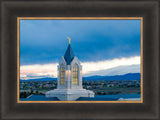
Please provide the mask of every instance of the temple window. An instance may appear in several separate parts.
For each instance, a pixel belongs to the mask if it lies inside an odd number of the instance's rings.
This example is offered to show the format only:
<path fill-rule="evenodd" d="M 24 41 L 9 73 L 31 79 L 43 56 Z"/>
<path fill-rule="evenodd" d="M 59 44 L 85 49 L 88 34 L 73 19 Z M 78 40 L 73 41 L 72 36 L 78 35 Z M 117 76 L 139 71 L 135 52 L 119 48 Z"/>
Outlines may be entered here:
<path fill-rule="evenodd" d="M 78 65 L 74 65 L 73 70 L 73 84 L 77 85 L 78 83 Z"/>
<path fill-rule="evenodd" d="M 60 77 L 61 81 L 60 82 L 61 84 L 65 84 L 65 69 L 66 68 L 62 67 L 59 69 L 61 70 Z"/>

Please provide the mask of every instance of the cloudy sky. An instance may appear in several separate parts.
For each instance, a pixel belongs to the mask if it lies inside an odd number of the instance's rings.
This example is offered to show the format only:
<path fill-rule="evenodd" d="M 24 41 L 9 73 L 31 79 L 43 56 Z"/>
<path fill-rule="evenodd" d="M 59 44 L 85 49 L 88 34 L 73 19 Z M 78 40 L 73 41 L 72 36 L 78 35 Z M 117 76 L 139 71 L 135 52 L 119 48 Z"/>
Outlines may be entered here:
<path fill-rule="evenodd" d="M 98 75 L 119 75 L 129 73 L 136 73 L 140 72 L 140 20 L 20 20 L 20 79 L 30 79 L 46 77 L 57 77 L 57 66 L 60 59 L 64 54 L 67 48 L 68 44 L 67 36 L 71 38 L 71 45 L 74 52 L 81 62 L 83 66 L 83 76 Z"/>

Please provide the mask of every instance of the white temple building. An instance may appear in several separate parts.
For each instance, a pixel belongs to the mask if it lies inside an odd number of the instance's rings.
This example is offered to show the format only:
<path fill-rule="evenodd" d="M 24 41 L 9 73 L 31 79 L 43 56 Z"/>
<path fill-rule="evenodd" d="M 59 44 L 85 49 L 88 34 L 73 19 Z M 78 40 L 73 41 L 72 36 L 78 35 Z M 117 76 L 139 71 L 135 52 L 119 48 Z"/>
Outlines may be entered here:
<path fill-rule="evenodd" d="M 59 100 L 64 101 L 74 101 L 78 99 L 80 97 L 94 97 L 94 92 L 93 92 L 89 90 L 83 89 L 82 82 L 82 66 L 79 61 L 77 57 L 75 56 L 70 44 L 70 37 L 69 39 L 69 44 L 64 56 L 64 57 L 62 56 L 58 66 L 57 67 L 58 71 L 57 80 L 57 89 L 51 90 L 47 92 L 46 93 L 46 97 L 57 97 Z"/>

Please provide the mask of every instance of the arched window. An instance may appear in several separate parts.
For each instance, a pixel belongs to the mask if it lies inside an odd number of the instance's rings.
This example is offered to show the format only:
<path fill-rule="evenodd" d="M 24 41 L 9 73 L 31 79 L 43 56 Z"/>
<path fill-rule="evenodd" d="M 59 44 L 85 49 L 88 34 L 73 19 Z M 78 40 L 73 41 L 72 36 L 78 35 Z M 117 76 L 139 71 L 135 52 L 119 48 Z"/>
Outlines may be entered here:
<path fill-rule="evenodd" d="M 65 84 L 65 69 L 66 68 L 62 67 L 60 69 L 61 73 L 60 71 L 60 81 L 61 79 L 60 83 L 62 84 Z"/>
<path fill-rule="evenodd" d="M 77 86 L 78 82 L 78 65 L 74 65 L 73 70 L 73 84 L 76 84 Z"/>

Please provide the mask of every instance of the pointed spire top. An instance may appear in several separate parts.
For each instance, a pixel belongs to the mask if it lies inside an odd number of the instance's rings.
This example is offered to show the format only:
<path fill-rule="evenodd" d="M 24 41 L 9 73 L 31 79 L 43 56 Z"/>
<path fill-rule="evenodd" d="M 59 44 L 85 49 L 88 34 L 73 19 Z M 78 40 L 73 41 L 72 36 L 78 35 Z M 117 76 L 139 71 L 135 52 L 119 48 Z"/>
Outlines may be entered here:
<path fill-rule="evenodd" d="M 71 64 L 72 61 L 75 56 L 75 55 L 71 47 L 70 42 L 71 39 L 68 37 L 67 37 L 69 41 L 69 44 L 64 56 L 65 60 L 67 63 L 67 65 Z"/>
<path fill-rule="evenodd" d="M 71 38 L 69 37 L 67 37 L 69 41 L 69 45 L 70 43 Z"/>

